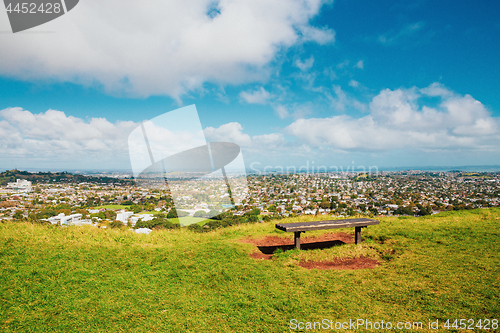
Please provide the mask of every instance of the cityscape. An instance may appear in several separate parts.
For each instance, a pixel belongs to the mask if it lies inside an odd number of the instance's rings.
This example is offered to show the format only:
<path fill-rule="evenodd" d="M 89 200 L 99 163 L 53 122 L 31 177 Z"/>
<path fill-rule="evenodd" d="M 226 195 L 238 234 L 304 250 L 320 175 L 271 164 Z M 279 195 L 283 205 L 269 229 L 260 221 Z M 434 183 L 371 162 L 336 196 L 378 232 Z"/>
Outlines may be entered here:
<path fill-rule="evenodd" d="M 152 189 L 138 186 L 128 174 L 115 173 L 111 177 L 106 173 L 89 176 L 75 175 L 68 173 L 34 173 L 12 170 L 1 174 L 3 181 L 0 188 L 0 221 L 27 221 L 65 225 L 76 225 L 87 224 L 105 228 L 110 227 L 127 227 L 150 231 L 140 226 L 149 226 L 145 222 L 160 218 L 174 222 L 177 217 L 189 217 L 184 225 L 196 224 L 202 226 L 211 221 L 205 218 L 214 216 L 245 217 L 241 221 L 261 222 L 304 215 L 330 215 L 333 219 L 354 216 L 420 216 L 436 214 L 443 211 L 498 207 L 500 203 L 500 172 L 470 172 L 454 171 L 442 172 L 408 171 L 367 173 L 357 172 L 306 173 L 288 174 L 251 174 L 247 176 L 248 190 L 247 196 L 232 206 L 218 204 L 208 197 L 206 184 L 202 181 L 190 183 L 188 194 L 176 210 L 168 189 Z M 225 189 L 218 189 L 220 197 L 224 197 Z"/>

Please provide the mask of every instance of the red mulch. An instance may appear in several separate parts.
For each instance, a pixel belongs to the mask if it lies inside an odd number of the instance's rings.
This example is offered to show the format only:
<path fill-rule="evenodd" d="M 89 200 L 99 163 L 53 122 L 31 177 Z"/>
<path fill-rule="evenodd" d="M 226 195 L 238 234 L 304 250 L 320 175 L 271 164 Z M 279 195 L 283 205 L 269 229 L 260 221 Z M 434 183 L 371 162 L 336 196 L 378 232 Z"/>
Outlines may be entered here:
<path fill-rule="evenodd" d="M 302 262 L 297 265 L 309 269 L 341 269 L 345 270 L 364 269 L 371 269 L 381 264 L 376 260 L 370 258 L 362 257 L 361 258 L 349 259 L 339 259 L 331 261 L 319 261 Z M 326 233 L 326 234 L 315 236 L 314 235 L 301 237 L 301 245 L 325 242 L 354 243 L 354 236 L 344 233 Z M 252 244 L 262 249 L 264 247 L 278 247 L 287 246 L 289 247 L 294 245 L 293 237 L 287 237 L 267 236 L 260 239 L 246 238 L 241 240 L 241 242 Z M 266 254 L 260 251 L 258 251 L 251 254 L 250 256 L 255 259 L 260 259 L 271 260 L 273 255 L 274 254 Z"/>

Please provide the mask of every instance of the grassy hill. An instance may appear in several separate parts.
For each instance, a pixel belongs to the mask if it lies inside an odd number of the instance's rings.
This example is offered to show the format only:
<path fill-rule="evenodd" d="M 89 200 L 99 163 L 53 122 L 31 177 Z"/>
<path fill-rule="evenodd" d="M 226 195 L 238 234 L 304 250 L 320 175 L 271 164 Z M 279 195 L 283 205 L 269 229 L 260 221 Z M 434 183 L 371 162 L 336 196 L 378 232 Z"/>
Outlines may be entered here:
<path fill-rule="evenodd" d="M 208 233 L 195 233 L 183 228 L 179 230 L 160 230 L 147 235 L 120 230 L 79 227 L 62 228 L 40 225 L 9 223 L 0 224 L 0 332 L 205 332 L 289 332 L 292 318 L 300 322 L 320 322 L 324 319 L 346 322 L 358 319 L 396 323 L 424 322 L 424 333 L 429 321 L 439 320 L 440 329 L 447 319 L 500 319 L 500 246 L 499 239 L 500 209 L 449 212 L 423 218 L 381 218 L 381 224 L 363 229 L 363 245 L 346 244 L 323 250 L 277 252 L 272 260 L 255 260 L 249 255 L 259 250 L 253 245 L 239 240 L 250 237 L 256 239 L 267 236 L 285 237 L 291 240 L 292 235 L 276 230 L 273 222 L 237 226 Z M 377 259 L 381 264 L 373 269 L 347 270 L 310 270 L 300 267 L 299 263 L 310 260 L 331 260 L 335 258 L 353 258 L 365 256 Z M 316 231 L 305 235 L 318 235 L 332 231 Z M 352 233 L 349 228 L 334 231 Z"/>
<path fill-rule="evenodd" d="M 66 172 L 34 172 L 32 173 L 27 171 L 13 170 L 8 170 L 4 172 L 0 172 L 0 186 L 4 186 L 8 184 L 8 182 L 14 182 L 18 179 L 30 180 L 33 184 L 54 182 L 61 183 L 80 183 L 84 182 L 89 183 L 104 183 L 109 184 L 114 183 L 125 184 L 130 183 L 130 180 L 113 178 L 111 177 L 103 177 L 89 176 L 78 174 L 74 174 Z"/>

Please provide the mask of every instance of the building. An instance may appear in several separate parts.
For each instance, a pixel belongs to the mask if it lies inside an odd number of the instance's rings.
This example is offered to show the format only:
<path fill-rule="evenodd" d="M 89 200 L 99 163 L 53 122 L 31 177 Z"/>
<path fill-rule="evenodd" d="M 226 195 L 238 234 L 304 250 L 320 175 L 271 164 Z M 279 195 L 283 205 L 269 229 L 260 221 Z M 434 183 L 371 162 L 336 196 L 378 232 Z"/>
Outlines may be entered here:
<path fill-rule="evenodd" d="M 52 224 L 56 224 L 60 223 L 62 225 L 66 225 L 79 222 L 81 220 L 82 214 L 74 214 L 66 216 L 64 215 L 66 214 L 62 213 L 58 215 L 53 217 L 48 218 L 48 221 L 52 223 Z"/>
<path fill-rule="evenodd" d="M 32 182 L 25 180 L 21 179 L 17 179 L 16 182 L 14 182 L 8 183 L 6 188 L 8 189 L 20 191 L 31 191 L 31 188 Z"/>
<path fill-rule="evenodd" d="M 129 220 L 129 218 L 135 213 L 131 212 L 128 212 L 124 210 L 117 214 L 116 220 L 120 221 L 126 225 Z"/>

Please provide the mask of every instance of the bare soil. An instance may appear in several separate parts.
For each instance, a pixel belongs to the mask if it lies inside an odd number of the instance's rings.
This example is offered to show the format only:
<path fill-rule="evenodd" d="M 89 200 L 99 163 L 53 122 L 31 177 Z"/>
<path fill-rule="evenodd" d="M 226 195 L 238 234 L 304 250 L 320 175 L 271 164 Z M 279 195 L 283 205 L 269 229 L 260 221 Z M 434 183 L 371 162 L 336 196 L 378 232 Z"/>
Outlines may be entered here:
<path fill-rule="evenodd" d="M 275 251 L 279 248 L 285 251 L 290 250 L 294 248 L 293 233 L 291 237 L 286 237 L 268 236 L 258 239 L 251 238 L 249 237 L 241 240 L 241 242 L 252 244 L 256 246 L 259 251 L 254 252 L 250 256 L 255 259 L 271 260 Z M 318 261 L 300 262 L 299 266 L 309 269 L 341 269 L 346 270 L 374 268 L 380 264 L 377 260 L 364 257 L 351 259 L 339 259 L 331 261 Z M 354 242 L 354 236 L 346 233 L 326 233 L 326 234 L 315 236 L 301 236 L 301 250 L 322 249 Z"/>

